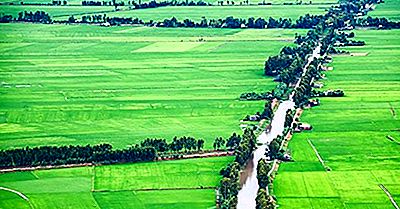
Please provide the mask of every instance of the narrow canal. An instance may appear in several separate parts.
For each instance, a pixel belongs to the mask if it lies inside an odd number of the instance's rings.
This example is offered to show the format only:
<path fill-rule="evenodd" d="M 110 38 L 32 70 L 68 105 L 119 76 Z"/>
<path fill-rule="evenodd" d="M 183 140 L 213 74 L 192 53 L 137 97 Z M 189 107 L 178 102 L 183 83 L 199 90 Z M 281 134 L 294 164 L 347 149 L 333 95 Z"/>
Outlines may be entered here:
<path fill-rule="evenodd" d="M 266 158 L 265 154 L 268 144 L 275 138 L 283 132 L 286 115 L 287 110 L 294 109 L 294 103 L 291 101 L 283 101 L 279 106 L 273 118 L 271 125 L 271 129 L 269 133 L 264 132 L 257 138 L 257 142 L 262 145 L 258 146 L 254 153 L 254 156 L 251 163 L 250 161 L 247 166 L 244 172 L 245 177 L 242 188 L 239 192 L 238 197 L 238 202 L 237 209 L 251 209 L 256 207 L 256 201 L 255 201 L 259 187 L 257 177 L 257 169 L 258 161 L 263 158 Z"/>

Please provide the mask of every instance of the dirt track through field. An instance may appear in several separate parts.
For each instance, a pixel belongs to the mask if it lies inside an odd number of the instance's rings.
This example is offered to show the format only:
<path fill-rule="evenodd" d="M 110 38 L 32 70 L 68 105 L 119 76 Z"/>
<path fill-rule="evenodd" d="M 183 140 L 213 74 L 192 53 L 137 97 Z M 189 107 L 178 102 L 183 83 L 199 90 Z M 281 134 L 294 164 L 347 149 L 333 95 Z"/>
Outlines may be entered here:
<path fill-rule="evenodd" d="M 318 151 L 312 143 L 311 140 L 307 139 L 309 140 L 307 140 L 310 145 L 315 153 L 318 159 L 325 169 L 327 170 L 327 166 L 326 166 L 324 161 L 320 155 Z"/>
<path fill-rule="evenodd" d="M 389 103 L 390 109 L 390 111 L 394 119 L 396 116 L 396 112 L 393 106 Z"/>
<path fill-rule="evenodd" d="M 398 205 L 390 193 L 387 189 L 383 184 L 379 184 L 379 186 L 386 194 L 389 198 L 395 209 L 400 209 Z"/>
<path fill-rule="evenodd" d="M 27 201 L 30 207 L 30 208 L 34 208 L 29 199 L 29 198 L 22 193 L 15 190 L 3 187 L 0 187 L 0 190 L 8 191 L 18 195 L 20 197 L 26 201 Z"/>

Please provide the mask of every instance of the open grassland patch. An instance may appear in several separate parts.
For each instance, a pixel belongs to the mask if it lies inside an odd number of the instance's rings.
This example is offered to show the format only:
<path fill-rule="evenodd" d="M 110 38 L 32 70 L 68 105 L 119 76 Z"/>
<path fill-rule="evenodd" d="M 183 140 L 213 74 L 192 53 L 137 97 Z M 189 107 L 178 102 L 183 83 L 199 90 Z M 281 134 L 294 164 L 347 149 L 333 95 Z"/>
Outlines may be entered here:
<path fill-rule="evenodd" d="M 327 79 L 324 83 L 326 89 L 343 89 L 346 97 L 338 98 L 321 98 L 321 106 L 307 110 L 303 114 L 301 120 L 313 124 L 313 131 L 295 135 L 289 146 L 293 153 L 294 162 L 282 164 L 274 184 L 274 191 L 282 208 L 292 208 L 294 204 L 299 204 L 299 208 L 326 208 L 331 206 L 335 208 L 393 208 L 389 199 L 379 186 L 379 184 L 389 185 L 388 190 L 393 189 L 395 199 L 399 191 L 392 188 L 400 188 L 399 175 L 400 163 L 400 146 L 386 139 L 387 135 L 398 137 L 400 124 L 398 117 L 393 117 L 391 109 L 396 109 L 400 107 L 399 87 L 400 71 L 398 67 L 400 63 L 400 53 L 399 30 L 384 31 L 360 30 L 355 32 L 357 37 L 368 44 L 363 47 L 348 47 L 349 52 L 359 54 L 368 52 L 368 56 L 336 56 L 332 65 L 335 69 L 327 73 Z M 332 172 L 321 172 L 311 164 L 318 160 L 310 148 L 306 147 L 307 140 L 311 140 L 324 160 L 326 165 L 332 168 Z M 328 204 L 318 204 L 315 198 L 310 198 L 310 194 Z M 307 185 L 317 185 L 315 189 L 309 189 Z M 325 175 L 318 178 L 314 176 L 320 173 Z"/>

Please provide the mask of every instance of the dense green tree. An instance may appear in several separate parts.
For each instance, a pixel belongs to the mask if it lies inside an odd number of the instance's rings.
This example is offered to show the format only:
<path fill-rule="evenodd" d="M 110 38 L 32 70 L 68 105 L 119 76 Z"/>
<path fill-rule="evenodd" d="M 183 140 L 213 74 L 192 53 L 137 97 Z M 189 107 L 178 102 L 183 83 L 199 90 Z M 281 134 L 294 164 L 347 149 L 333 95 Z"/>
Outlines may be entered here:
<path fill-rule="evenodd" d="M 259 189 L 257 193 L 256 202 L 256 209 L 274 209 L 275 207 L 274 203 L 272 202 L 270 197 L 267 194 L 265 189 Z"/>
<path fill-rule="evenodd" d="M 236 149 L 239 145 L 241 140 L 241 136 L 236 134 L 237 133 L 233 133 L 228 139 L 226 143 L 226 147 L 231 150 L 232 150 Z"/>
<path fill-rule="evenodd" d="M 270 179 L 268 175 L 268 173 L 271 169 L 272 167 L 271 165 L 267 163 L 265 159 L 260 159 L 258 162 L 257 171 L 257 175 L 258 183 L 260 188 L 265 189 L 268 185 L 270 183 Z"/>

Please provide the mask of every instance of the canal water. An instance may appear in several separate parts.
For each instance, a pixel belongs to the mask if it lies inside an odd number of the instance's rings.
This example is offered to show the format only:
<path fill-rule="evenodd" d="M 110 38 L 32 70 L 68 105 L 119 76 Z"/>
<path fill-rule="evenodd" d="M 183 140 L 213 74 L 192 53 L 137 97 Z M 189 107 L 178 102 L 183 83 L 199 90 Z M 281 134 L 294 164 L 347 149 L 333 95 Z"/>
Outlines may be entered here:
<path fill-rule="evenodd" d="M 286 114 L 287 110 L 294 109 L 295 104 L 291 101 L 283 101 L 279 106 L 273 118 L 271 125 L 271 130 L 267 133 L 264 131 L 257 139 L 258 144 L 260 144 L 255 151 L 252 161 L 248 163 L 245 169 L 241 175 L 241 180 L 242 188 L 239 192 L 238 197 L 238 202 L 237 209 L 252 209 L 256 207 L 256 201 L 255 201 L 259 187 L 257 177 L 257 167 L 259 159 L 266 159 L 265 151 L 269 143 L 275 138 L 283 133 Z"/>

